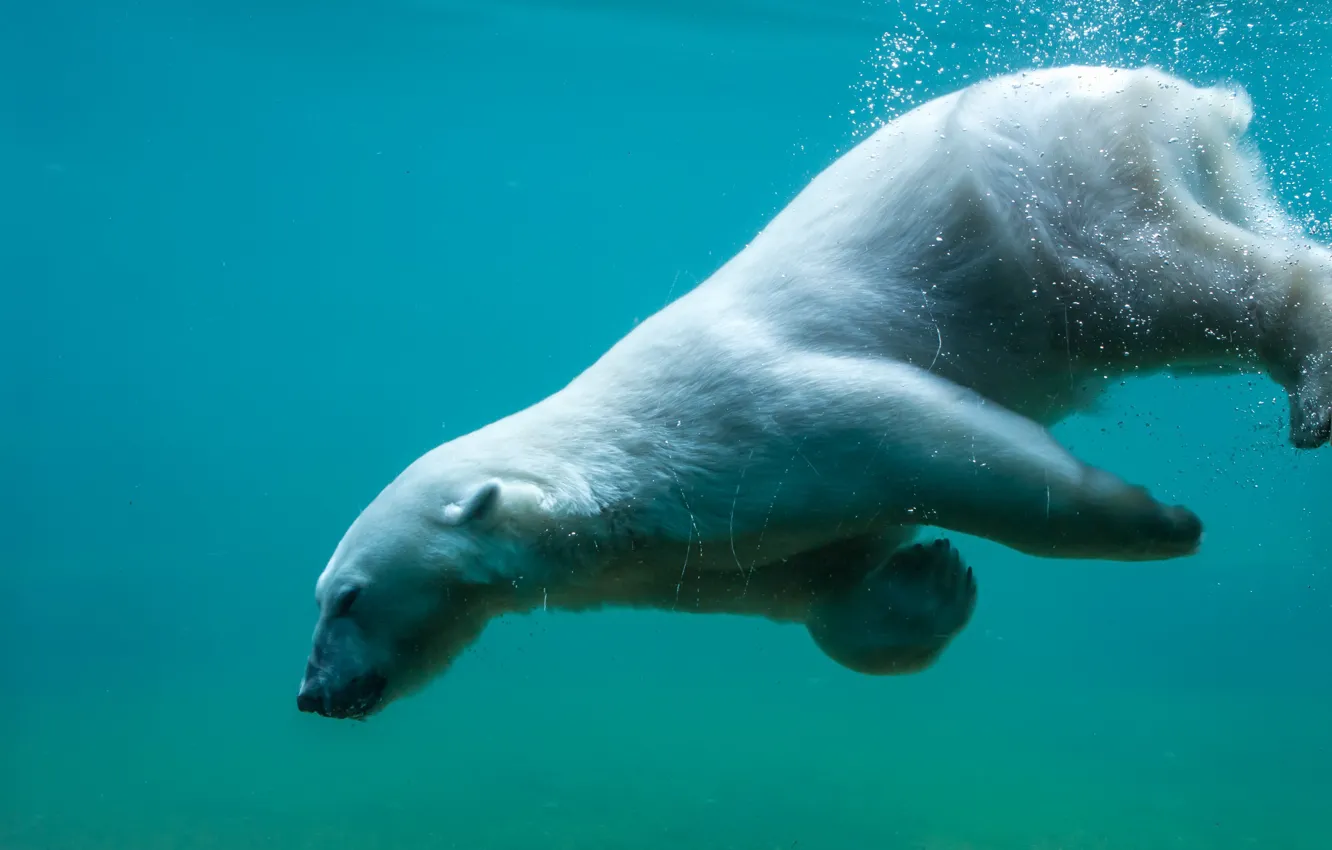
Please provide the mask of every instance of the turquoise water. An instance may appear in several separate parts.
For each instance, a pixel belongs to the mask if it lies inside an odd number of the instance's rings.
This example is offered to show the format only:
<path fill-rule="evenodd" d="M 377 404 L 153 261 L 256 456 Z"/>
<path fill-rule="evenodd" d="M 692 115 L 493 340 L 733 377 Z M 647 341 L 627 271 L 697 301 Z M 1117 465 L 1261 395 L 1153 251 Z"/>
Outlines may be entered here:
<path fill-rule="evenodd" d="M 10 4 L 0 27 L 0 363 L 0 550 L 5 580 L 0 608 L 0 848 L 799 848 L 1262 848 L 1332 848 L 1332 523 L 1327 522 L 1332 450 L 1300 454 L 1286 446 L 1284 393 L 1261 378 L 1137 382 L 1056 433 L 1081 456 L 1198 510 L 1209 526 L 1202 554 L 1153 565 L 1040 561 L 979 540 L 959 540 L 982 585 L 976 618 L 934 669 L 907 679 L 862 678 L 824 659 L 802 629 L 751 620 L 640 613 L 542 614 L 499 621 L 443 680 L 364 725 L 297 714 L 293 701 L 314 621 L 313 583 L 346 525 L 387 480 L 423 450 L 552 393 L 644 317 L 718 268 L 813 176 L 881 118 L 990 73 L 1058 61 L 1156 62 L 1201 82 L 1237 79 L 1256 99 L 1255 132 L 1288 207 L 1326 238 L 1332 180 L 1332 15 L 1324 2 L 1003 3 L 720 0 L 713 2 L 134 2 Z"/>

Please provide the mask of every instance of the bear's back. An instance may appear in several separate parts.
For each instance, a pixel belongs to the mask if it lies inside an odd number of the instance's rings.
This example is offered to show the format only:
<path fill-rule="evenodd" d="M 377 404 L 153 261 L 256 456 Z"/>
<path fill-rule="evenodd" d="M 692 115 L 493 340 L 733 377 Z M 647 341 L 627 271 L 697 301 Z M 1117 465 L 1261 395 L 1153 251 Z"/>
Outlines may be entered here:
<path fill-rule="evenodd" d="M 1201 88 L 1152 68 L 1123 69 L 1067 65 L 992 78 L 927 102 L 890 121 L 815 177 L 769 225 L 754 243 L 779 242 L 818 254 L 845 253 L 845 247 L 893 250 L 942 236 L 914 223 L 929 220 L 991 188 L 986 183 L 995 171 L 1025 169 L 1047 159 L 1073 162 L 1079 171 L 1098 168 L 1097 159 L 1113 159 L 1117 149 L 1136 145 L 1165 164 L 1173 160 L 1192 171 L 1190 144 L 1224 143 L 1244 133 L 1253 115 L 1251 103 L 1242 88 Z"/>

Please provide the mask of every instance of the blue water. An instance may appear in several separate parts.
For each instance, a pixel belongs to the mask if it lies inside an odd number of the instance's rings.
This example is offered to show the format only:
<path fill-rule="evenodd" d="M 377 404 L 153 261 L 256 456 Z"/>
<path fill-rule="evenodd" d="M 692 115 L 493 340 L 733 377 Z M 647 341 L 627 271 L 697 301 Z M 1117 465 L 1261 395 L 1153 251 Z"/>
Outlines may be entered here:
<path fill-rule="evenodd" d="M 1056 434 L 1083 457 L 1198 510 L 1209 526 L 1202 554 L 1152 565 L 1035 560 L 978 540 L 958 540 L 982 586 L 976 618 L 934 669 L 909 678 L 862 678 L 824 659 L 802 629 L 752 620 L 641 613 L 542 614 L 499 621 L 443 680 L 364 725 L 297 714 L 293 700 L 315 616 L 312 585 L 343 530 L 380 487 L 421 451 L 552 393 L 640 320 L 718 268 L 813 176 L 881 119 L 989 73 L 1063 61 L 1154 62 L 1203 82 L 1237 79 L 1256 99 L 1256 134 L 1284 200 L 1315 234 L 1329 234 L 1332 176 L 1332 12 L 1326 2 L 979 3 L 798 0 L 511 2 L 54 1 L 6 5 L 0 19 L 0 540 L 0 849 L 128 848 L 829 848 L 1244 848 L 1324 850 L 1332 846 L 1332 523 L 1327 522 L 1332 450 L 1301 454 L 1286 446 L 1284 393 L 1263 378 L 1146 381 L 1121 388 L 1099 413 L 1060 425 Z"/>

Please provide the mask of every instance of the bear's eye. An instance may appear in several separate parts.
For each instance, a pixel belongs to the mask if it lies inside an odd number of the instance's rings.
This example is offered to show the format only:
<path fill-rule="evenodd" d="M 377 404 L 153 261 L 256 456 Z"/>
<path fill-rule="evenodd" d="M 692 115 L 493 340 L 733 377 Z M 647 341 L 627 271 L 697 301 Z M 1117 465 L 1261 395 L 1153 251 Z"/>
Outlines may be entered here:
<path fill-rule="evenodd" d="M 347 615 L 360 593 L 361 588 L 358 586 L 353 586 L 342 591 L 337 598 L 334 605 L 334 616 L 339 617 Z"/>

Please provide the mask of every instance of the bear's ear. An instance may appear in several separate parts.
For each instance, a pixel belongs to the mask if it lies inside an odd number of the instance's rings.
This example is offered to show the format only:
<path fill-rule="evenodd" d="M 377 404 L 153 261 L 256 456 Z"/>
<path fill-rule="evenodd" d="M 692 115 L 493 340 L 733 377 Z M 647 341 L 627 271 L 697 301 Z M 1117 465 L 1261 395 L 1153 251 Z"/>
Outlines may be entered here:
<path fill-rule="evenodd" d="M 461 501 L 449 504 L 444 508 L 443 517 L 445 524 L 453 526 L 461 526 L 481 521 L 493 515 L 498 504 L 501 491 L 501 483 L 495 480 L 490 480 L 480 486 L 470 495 Z"/>

